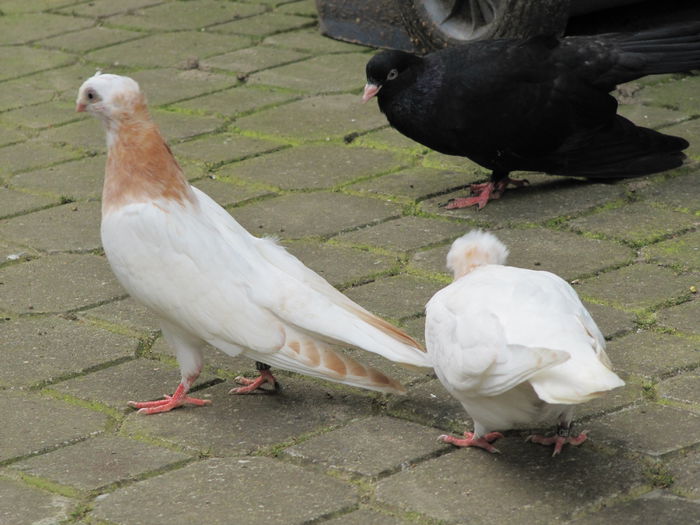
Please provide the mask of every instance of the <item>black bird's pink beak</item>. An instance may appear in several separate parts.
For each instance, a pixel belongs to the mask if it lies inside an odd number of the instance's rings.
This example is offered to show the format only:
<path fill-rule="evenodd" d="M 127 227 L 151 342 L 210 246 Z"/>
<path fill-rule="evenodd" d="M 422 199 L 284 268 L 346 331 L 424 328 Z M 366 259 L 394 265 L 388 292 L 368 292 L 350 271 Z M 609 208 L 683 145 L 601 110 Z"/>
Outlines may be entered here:
<path fill-rule="evenodd" d="M 364 92 L 362 98 L 362 102 L 365 103 L 377 94 L 381 88 L 381 86 L 369 83 L 367 83 L 364 88 Z"/>

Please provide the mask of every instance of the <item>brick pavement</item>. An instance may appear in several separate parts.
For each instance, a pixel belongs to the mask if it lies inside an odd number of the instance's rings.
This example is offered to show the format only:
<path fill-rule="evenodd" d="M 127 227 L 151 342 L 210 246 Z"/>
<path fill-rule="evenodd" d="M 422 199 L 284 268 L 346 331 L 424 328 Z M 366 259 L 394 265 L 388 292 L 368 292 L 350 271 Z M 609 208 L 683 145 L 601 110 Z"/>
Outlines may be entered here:
<path fill-rule="evenodd" d="M 0 6 L 0 366 L 0 524 L 44 524 L 317 523 L 340 524 L 535 523 L 692 523 L 700 516 L 700 324 L 700 232 L 700 76 L 664 76 L 626 86 L 622 113 L 644 124 L 687 137 L 693 162 L 673 172 L 607 185 L 533 175 L 531 187 L 511 192 L 481 210 L 446 211 L 441 205 L 486 173 L 471 162 L 430 152 L 390 130 L 374 104 L 358 103 L 370 49 L 325 39 L 317 33 L 313 1 L 4 0 Z M 100 123 L 73 111 L 77 86 L 97 69 L 134 76 L 147 93 L 155 116 L 191 181 L 217 199 L 252 233 L 278 235 L 292 252 L 356 300 L 421 338 L 423 304 L 448 279 L 443 262 L 449 242 L 475 225 L 492 229 L 511 247 L 513 265 L 555 271 L 574 283 L 609 339 L 610 356 L 628 386 L 579 409 L 579 424 L 592 431 L 589 442 L 552 460 L 547 449 L 524 443 L 518 430 L 499 442 L 502 456 L 437 444 L 438 433 L 463 431 L 471 422 L 435 379 L 397 368 L 372 355 L 363 359 L 395 375 L 410 387 L 407 397 L 389 397 L 281 372 L 282 395 L 227 396 L 233 376 L 253 373 L 253 363 L 210 350 L 197 393 L 214 404 L 145 418 L 126 408 L 126 400 L 156 398 L 173 389 L 180 377 L 172 353 L 159 337 L 153 317 L 127 297 L 109 272 L 99 241 L 99 196 L 106 148 Z"/>

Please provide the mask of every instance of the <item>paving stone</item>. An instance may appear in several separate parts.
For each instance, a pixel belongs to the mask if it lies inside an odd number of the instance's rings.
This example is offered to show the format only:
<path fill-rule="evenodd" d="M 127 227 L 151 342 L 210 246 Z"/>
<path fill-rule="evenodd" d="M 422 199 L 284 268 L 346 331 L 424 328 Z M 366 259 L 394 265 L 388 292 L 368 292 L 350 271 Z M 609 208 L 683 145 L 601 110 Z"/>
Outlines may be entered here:
<path fill-rule="evenodd" d="M 202 61 L 202 66 L 226 70 L 242 74 L 248 74 L 256 71 L 263 70 L 284 64 L 294 62 L 307 57 L 309 55 L 288 49 L 279 49 L 261 46 L 255 46 L 247 48 L 229 52 L 211 57 Z"/>
<path fill-rule="evenodd" d="M 371 311 L 381 316 L 396 319 L 422 314 L 425 305 L 432 295 L 445 285 L 432 280 L 406 275 L 399 275 L 379 279 L 367 284 L 352 288 L 344 291 L 349 297 Z"/>
<path fill-rule="evenodd" d="M 673 407 L 649 403 L 617 412 L 587 423 L 587 426 L 596 439 L 626 450 L 635 450 L 653 456 L 659 456 L 677 450 L 697 444 L 700 439 L 697 433 L 700 423 L 700 415 Z M 648 431 L 653 427 L 664 431 L 652 432 Z"/>
<path fill-rule="evenodd" d="M 280 235 L 284 238 L 298 238 L 306 236 L 325 236 L 387 219 L 400 213 L 399 206 L 393 203 L 333 193 L 301 193 L 285 195 L 275 198 L 253 203 L 236 209 L 233 214 L 238 222 L 255 235 Z"/>
<path fill-rule="evenodd" d="M 688 141 L 691 145 L 683 152 L 690 157 L 697 159 L 700 155 L 700 145 L 698 139 L 700 136 L 700 119 L 695 119 L 687 121 L 663 129 L 663 133 L 682 137 Z"/>
<path fill-rule="evenodd" d="M 639 126 L 655 129 L 677 123 L 687 119 L 687 114 L 664 107 L 651 106 L 640 104 L 622 104 L 618 106 L 618 114 L 630 120 Z"/>
<path fill-rule="evenodd" d="M 463 188 L 470 182 L 474 182 L 467 173 L 455 171 L 438 170 L 426 168 L 411 168 L 367 180 L 363 180 L 348 187 L 352 191 L 366 192 L 370 194 L 385 195 L 395 197 L 402 197 L 417 202 L 446 192 L 453 191 L 458 188 Z"/>
<path fill-rule="evenodd" d="M 5 365 L 0 371 L 0 385 L 6 387 L 26 387 L 56 380 L 63 376 L 80 373 L 95 366 L 126 358 L 134 354 L 138 343 L 137 339 L 104 331 L 79 321 L 69 321 L 55 317 L 44 317 L 40 318 L 27 318 L 0 323 L 0 351 L 4 357 Z"/>
<path fill-rule="evenodd" d="M 700 319 L 700 300 L 697 299 L 659 311 L 656 315 L 658 322 L 663 325 L 677 330 L 683 333 L 695 335 L 700 335 L 700 326 L 698 326 L 698 319 Z"/>
<path fill-rule="evenodd" d="M 633 264 L 583 281 L 576 289 L 580 296 L 597 298 L 627 310 L 648 308 L 663 302 L 673 300 L 689 293 L 689 287 L 697 281 L 692 275 L 677 275 L 669 269 L 649 264 Z"/>
<path fill-rule="evenodd" d="M 73 378 L 51 386 L 52 390 L 91 402 L 96 402 L 121 411 L 134 412 L 127 405 L 128 401 L 140 401 L 161 399 L 166 394 L 172 394 L 180 380 L 180 373 L 177 366 L 164 363 L 159 361 L 141 358 L 112 366 Z M 200 377 L 194 388 L 215 378 L 212 375 L 205 372 Z"/>
<path fill-rule="evenodd" d="M 135 39 L 144 36 L 140 33 L 121 29 L 115 29 L 102 26 L 98 26 L 78 31 L 60 35 L 42 40 L 41 45 L 77 53 L 82 53 L 129 40 Z"/>
<path fill-rule="evenodd" d="M 224 163 L 274 150 L 280 147 L 280 144 L 272 141 L 252 138 L 233 134 L 218 134 L 208 136 L 201 139 L 183 143 L 174 147 L 173 151 L 176 157 L 183 157 L 204 163 L 206 167 L 212 168 Z"/>
<path fill-rule="evenodd" d="M 569 281 L 580 276 L 590 274 L 602 269 L 632 261 L 634 257 L 632 250 L 611 241 L 593 240 L 568 232 L 553 231 L 543 228 L 531 229 L 505 229 L 492 232 L 509 248 L 508 265 L 535 270 L 550 271 Z M 438 273 L 447 273 L 445 259 L 451 244 L 414 254 L 411 264 L 423 270 Z M 462 224 L 463 233 L 466 233 L 474 228 Z"/>
<path fill-rule="evenodd" d="M 305 27 L 316 26 L 316 21 L 307 17 L 296 16 L 292 14 L 276 13 L 268 13 L 230 22 L 215 26 L 212 30 L 225 33 L 241 34 L 256 37 L 262 37 L 273 34 Z"/>
<path fill-rule="evenodd" d="M 687 76 L 671 82 L 666 82 L 651 86 L 645 86 L 639 96 L 643 102 L 651 103 L 661 106 L 670 107 L 691 116 L 696 116 L 700 115 L 700 97 L 698 93 L 700 90 L 700 78 L 693 76 Z"/>
<path fill-rule="evenodd" d="M 152 333 L 160 329 L 158 318 L 147 308 L 128 296 L 126 299 L 112 302 L 87 310 L 81 311 L 77 315 L 86 319 L 117 326 L 128 329 L 137 333 Z"/>
<path fill-rule="evenodd" d="M 316 17 L 317 15 L 317 11 L 315 3 L 313 0 L 301 0 L 301 1 L 286 3 L 280 6 L 275 11 L 278 12 L 296 14 L 305 16 Z"/>
<path fill-rule="evenodd" d="M 246 47 L 251 43 L 248 38 L 231 35 L 215 34 L 198 31 L 184 31 L 173 33 L 167 33 L 151 35 L 139 40 L 122 43 L 88 53 L 85 57 L 88 61 L 110 66 L 153 67 L 183 67 L 192 59 L 203 59 L 219 53 L 223 50 L 229 50 Z M 144 49 L 148 49 L 149 53 L 144 53 Z"/>
<path fill-rule="evenodd" d="M 430 151 L 429 149 L 403 135 L 393 128 L 388 127 L 383 128 L 363 135 L 357 138 L 357 144 L 362 145 L 366 145 L 383 149 L 388 149 L 407 150 L 413 153 L 426 153 Z"/>
<path fill-rule="evenodd" d="M 697 219 L 686 214 L 649 206 L 645 201 L 629 204 L 618 210 L 607 210 L 573 220 L 569 223 L 574 229 L 584 232 L 602 234 L 607 237 L 619 239 L 638 245 L 657 241 L 675 233 L 692 227 L 698 223 Z"/>
<path fill-rule="evenodd" d="M 24 485 L 18 482 L 0 478 L 0 523 L 16 525 L 34 525 L 40 523 L 57 523 L 67 519 L 74 503 L 66 498 Z"/>
<path fill-rule="evenodd" d="M 75 104 L 56 102 L 54 101 L 12 110 L 2 114 L 2 119 L 10 125 L 19 126 L 34 130 L 60 125 L 76 120 L 81 120 L 86 117 L 74 112 Z"/>
<path fill-rule="evenodd" d="M 46 257 L 0 269 L 0 282 L 3 282 L 0 297 L 0 308 L 19 313 L 37 313 L 60 312 L 81 308 L 124 295 L 124 291 L 113 276 L 105 257 L 94 255 L 63 254 Z"/>
<path fill-rule="evenodd" d="M 21 213 L 41 208 L 57 202 L 57 199 L 44 196 L 34 195 L 12 190 L 0 185 L 0 217 L 9 217 Z"/>
<path fill-rule="evenodd" d="M 165 111 L 152 112 L 154 120 L 159 127 L 163 135 L 170 144 L 192 138 L 199 135 L 212 132 L 220 128 L 223 124 L 221 119 L 211 116 L 201 116 L 185 115 L 179 112 Z"/>
<path fill-rule="evenodd" d="M 310 189 L 331 188 L 371 174 L 395 168 L 399 163 L 397 156 L 392 153 L 360 148 L 331 145 L 309 145 L 290 148 L 266 155 L 243 161 L 229 167 L 225 172 L 235 177 L 255 182 L 267 184 L 287 190 L 296 189 Z"/>
<path fill-rule="evenodd" d="M 296 242 L 285 243 L 285 247 L 305 264 L 335 286 L 357 282 L 370 276 L 389 271 L 398 261 L 393 257 L 351 248 L 308 241 L 294 241 Z"/>
<path fill-rule="evenodd" d="M 0 391 L 0 418 L 3 422 L 3 446 L 0 450 L 0 462 L 45 451 L 98 434 L 103 431 L 108 417 L 104 414 L 58 401 L 45 396 L 27 396 L 8 390 Z"/>
<path fill-rule="evenodd" d="M 291 525 L 305 523 L 333 513 L 352 508 L 357 502 L 356 490 L 347 483 L 305 471 L 299 467 L 262 457 L 243 458 L 215 458 L 193 464 L 173 472 L 120 489 L 97 502 L 93 513 L 96 517 L 121 525 L 132 525 L 158 521 L 163 514 L 163 509 L 169 509 L 168 522 L 172 525 L 196 523 L 204 515 L 209 525 L 230 524 L 232 515 L 242 522 Z M 274 472 L 275 498 L 270 497 L 270 472 Z M 168 484 L 168 491 L 163 493 L 162 483 Z M 304 505 L 298 504 L 303 499 Z"/>
<path fill-rule="evenodd" d="M 358 389 L 340 391 L 326 382 L 305 380 L 289 377 L 279 377 L 282 382 L 282 391 L 278 394 L 229 395 L 229 391 L 235 384 L 223 383 L 198 392 L 197 396 L 208 395 L 212 402 L 211 406 L 199 407 L 189 407 L 150 417 L 134 414 L 129 416 L 122 427 L 126 435 L 150 436 L 192 450 L 206 450 L 217 456 L 248 454 L 265 447 L 286 442 L 296 437 L 323 428 L 344 423 L 367 412 L 371 399 Z"/>
<path fill-rule="evenodd" d="M 86 202 L 84 203 L 71 203 L 0 221 L 0 236 L 48 253 L 52 253 L 64 251 L 81 252 L 94 251 L 101 247 L 100 233 L 98 225 L 100 220 L 100 202 Z"/>
<path fill-rule="evenodd" d="M 485 168 L 465 157 L 449 155 L 444 154 L 428 149 L 422 150 L 422 165 L 427 168 L 466 171 L 480 174 L 477 180 L 479 182 L 484 182 L 488 180 L 491 172 Z M 549 183 L 553 182 L 552 177 L 528 172 L 527 174 L 524 173 L 516 178 L 525 178 L 531 182 L 540 181 Z"/>
<path fill-rule="evenodd" d="M 346 426 L 331 432 L 320 435 L 284 450 L 285 455 L 298 460 L 322 465 L 326 468 L 343 471 L 355 475 L 375 478 L 394 472 L 411 468 L 412 464 L 434 455 L 448 447 L 437 442 L 436 437 L 440 432 L 436 429 L 397 419 L 384 416 L 375 416 L 353 422 Z"/>
<path fill-rule="evenodd" d="M 146 93 L 149 106 L 153 107 L 172 103 L 182 99 L 186 99 L 233 86 L 237 84 L 237 79 L 230 77 L 196 69 L 181 70 L 172 68 L 164 68 L 160 69 L 151 69 L 134 72 L 128 75 L 138 82 L 142 91 Z"/>
<path fill-rule="evenodd" d="M 265 135 L 279 136 L 294 142 L 302 141 L 325 140 L 340 138 L 346 135 L 379 127 L 384 124 L 384 117 L 373 109 L 361 104 L 356 96 L 348 95 L 331 95 L 306 98 L 283 106 L 265 110 L 239 119 L 236 125 L 242 129 Z"/>
<path fill-rule="evenodd" d="M 691 404 L 700 407 L 700 375 L 692 372 L 687 372 L 671 378 L 659 383 L 658 388 L 659 393 L 662 398 L 683 403 Z M 700 412 L 700 408 L 694 411 Z M 691 407 L 684 407 L 691 409 Z"/>
<path fill-rule="evenodd" d="M 451 523 L 486 522 L 502 522 L 551 523 L 564 520 L 585 509 L 593 509 L 606 502 L 640 490 L 645 484 L 638 465 L 620 455 L 611 458 L 594 452 L 588 447 L 569 447 L 553 461 L 550 449 L 524 442 L 521 438 L 498 439 L 498 447 L 502 454 L 488 454 L 476 449 L 463 449 L 420 464 L 416 468 L 397 474 L 379 482 L 377 486 L 378 501 Z M 586 476 L 571 476 L 576 471 L 586 472 Z"/>
<path fill-rule="evenodd" d="M 13 173 L 17 173 L 23 171 L 27 171 L 73 159 L 79 156 L 77 153 L 65 150 L 38 142 L 34 139 L 26 142 L 0 148 L 0 172 L 5 171 Z"/>
<path fill-rule="evenodd" d="M 95 155 L 99 153 L 104 153 L 107 151 L 105 134 L 101 124 L 94 119 L 90 118 L 73 122 L 57 128 L 50 128 L 44 131 L 40 135 L 40 139 L 54 145 L 63 146 L 69 145 L 74 148 L 81 148 L 90 154 Z M 45 148 L 49 148 L 49 145 L 41 145 Z"/>
<path fill-rule="evenodd" d="M 3 64 L 3 68 L 0 72 L 0 80 L 4 80 L 35 72 L 68 64 L 76 59 L 71 55 L 60 51 L 40 49 L 24 46 L 5 46 L 0 48 L 0 60 Z M 2 87 L 7 89 L 7 84 Z M 12 97 L 16 99 L 16 94 Z"/>
<path fill-rule="evenodd" d="M 0 147 L 8 145 L 26 140 L 27 137 L 24 132 L 17 130 L 4 127 L 0 127 Z"/>
<path fill-rule="evenodd" d="M 641 384 L 630 381 L 624 371 L 621 369 L 613 359 L 613 370 L 625 380 L 627 380 L 625 385 L 608 392 L 601 396 L 593 400 L 576 406 L 574 413 L 574 418 L 573 423 L 579 430 L 583 430 L 587 428 L 587 423 L 579 422 L 582 420 L 587 420 L 593 417 L 599 416 L 643 401 L 647 393 Z M 553 423 L 549 429 L 545 424 L 544 429 L 550 431 L 555 429 Z M 595 440 L 596 436 L 594 434 L 591 438 Z"/>
<path fill-rule="evenodd" d="M 114 436 L 100 436 L 39 456 L 35 456 L 12 465 L 12 468 L 23 473 L 47 479 L 65 486 L 70 486 L 83 491 L 99 490 L 115 483 L 126 481 L 153 471 L 176 465 L 188 459 L 187 455 L 130 439 Z"/>
<path fill-rule="evenodd" d="M 671 177 L 666 180 L 653 185 L 648 186 L 639 192 L 644 197 L 649 201 L 662 203 L 687 212 L 697 214 L 700 212 L 700 204 L 696 198 L 700 190 L 700 180 L 697 169 L 693 169 L 677 176 Z"/>
<path fill-rule="evenodd" d="M 193 185 L 206 193 L 222 206 L 236 205 L 248 200 L 270 195 L 274 194 L 268 190 L 262 189 L 252 188 L 237 181 L 225 177 L 221 177 L 216 174 L 204 178 L 199 180 Z"/>
<path fill-rule="evenodd" d="M 700 501 L 700 451 L 696 450 L 683 450 L 669 458 L 666 462 L 666 466 L 671 472 L 673 476 L 673 484 L 671 490 L 675 493 L 685 497 L 691 498 L 697 502 Z"/>
<path fill-rule="evenodd" d="M 329 525 L 406 525 L 411 522 L 402 520 L 396 516 L 392 516 L 368 509 L 360 509 L 355 511 L 332 519 L 325 522 Z"/>
<path fill-rule="evenodd" d="M 160 3 L 160 0 L 121 0 L 117 4 L 111 0 L 94 0 L 87 3 L 83 3 L 69 6 L 58 11 L 65 14 L 77 15 L 95 18 L 102 17 L 106 17 L 124 12 L 129 12 L 139 8 Z"/>
<path fill-rule="evenodd" d="M 402 252 L 411 251 L 430 245 L 453 240 L 466 232 L 463 224 L 419 217 L 409 216 L 381 223 L 381 224 L 342 234 L 334 238 L 337 242 L 368 246 Z"/>
<path fill-rule="evenodd" d="M 38 252 L 30 248 L 22 247 L 16 244 L 1 240 L 0 241 L 0 265 L 7 264 L 11 264 L 17 261 L 25 261 L 38 256 Z"/>
<path fill-rule="evenodd" d="M 692 523 L 696 521 L 700 510 L 700 504 L 681 499 L 676 497 L 664 495 L 658 495 L 656 491 L 648 495 L 623 503 L 605 508 L 588 516 L 572 521 L 572 525 L 606 525 L 612 523 Z"/>
<path fill-rule="evenodd" d="M 700 231 L 695 231 L 649 246 L 644 247 L 641 253 L 648 261 L 670 265 L 679 266 L 687 270 L 700 270 Z"/>
<path fill-rule="evenodd" d="M 310 93 L 324 93 L 343 92 L 352 90 L 361 89 L 365 82 L 365 76 L 361 74 L 369 57 L 364 53 L 354 53 L 345 55 L 328 55 L 315 57 L 299 62 L 261 71 L 253 74 L 248 79 L 248 83 L 284 87 Z M 342 59 L 344 67 L 333 75 L 325 74 L 331 65 L 337 62 Z"/>
<path fill-rule="evenodd" d="M 448 210 L 444 207 L 451 199 L 469 196 L 469 190 L 463 190 L 424 201 L 421 207 L 425 212 L 454 217 L 465 218 L 503 225 L 514 224 L 521 222 L 538 223 L 556 218 L 573 216 L 592 208 L 620 198 L 623 194 L 625 188 L 619 184 L 604 184 L 527 173 L 527 179 L 531 182 L 530 186 L 508 190 L 501 199 L 491 201 L 481 211 L 474 207 L 452 210 Z"/>
<path fill-rule="evenodd" d="M 361 48 L 355 45 L 324 37 L 317 30 L 309 30 L 303 29 L 270 36 L 264 39 L 263 44 L 284 48 L 288 48 L 315 53 L 332 53 L 353 52 Z"/>
<path fill-rule="evenodd" d="M 631 313 L 616 309 L 608 306 L 582 301 L 585 306 L 606 338 L 609 339 L 630 331 L 635 327 L 635 315 Z"/>
<path fill-rule="evenodd" d="M 54 0 L 3 0 L 3 12 L 6 14 L 11 14 L 32 12 L 43 11 L 50 8 L 56 8 L 73 3 L 73 0 L 63 0 L 58 2 Z"/>
<path fill-rule="evenodd" d="M 267 107 L 292 99 L 295 95 L 285 92 L 281 92 L 258 88 L 253 88 L 245 86 L 239 86 L 234 88 L 191 99 L 175 104 L 176 108 L 182 108 L 200 113 L 211 113 L 231 117 Z"/>
<path fill-rule="evenodd" d="M 92 22 L 88 20 L 71 17 L 70 18 L 46 13 L 33 13 L 29 14 L 8 14 L 0 18 L 0 45 L 17 44 L 22 44 L 34 41 L 65 32 L 91 26 Z"/>
<path fill-rule="evenodd" d="M 629 373 L 655 378 L 668 375 L 681 369 L 700 365 L 700 345 L 692 340 L 671 335 L 652 332 L 638 332 L 612 341 L 607 345 L 607 353 L 615 365 L 615 369 L 621 369 Z"/>
<path fill-rule="evenodd" d="M 12 177 L 12 186 L 32 191 L 52 194 L 57 197 L 62 197 L 72 200 L 79 200 L 98 199 L 101 195 L 103 178 L 106 162 L 106 156 L 98 155 L 56 165 L 34 171 L 21 173 Z"/>

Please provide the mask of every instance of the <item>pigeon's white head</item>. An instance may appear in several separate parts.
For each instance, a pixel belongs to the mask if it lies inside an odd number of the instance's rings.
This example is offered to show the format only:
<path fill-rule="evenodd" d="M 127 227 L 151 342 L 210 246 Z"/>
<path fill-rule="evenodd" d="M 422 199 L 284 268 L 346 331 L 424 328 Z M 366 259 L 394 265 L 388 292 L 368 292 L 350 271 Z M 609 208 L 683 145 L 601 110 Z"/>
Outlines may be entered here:
<path fill-rule="evenodd" d="M 126 115 L 132 115 L 145 109 L 145 99 L 137 83 L 129 77 L 111 74 L 103 74 L 99 72 L 83 83 L 79 89 L 76 105 L 76 112 L 86 111 L 101 118 L 107 126 L 121 119 Z"/>
<path fill-rule="evenodd" d="M 492 234 L 481 230 L 473 230 L 454 241 L 447 257 L 447 266 L 453 273 L 455 280 L 467 274 L 479 266 L 491 264 L 502 265 L 506 262 L 509 252 L 506 246 Z"/>

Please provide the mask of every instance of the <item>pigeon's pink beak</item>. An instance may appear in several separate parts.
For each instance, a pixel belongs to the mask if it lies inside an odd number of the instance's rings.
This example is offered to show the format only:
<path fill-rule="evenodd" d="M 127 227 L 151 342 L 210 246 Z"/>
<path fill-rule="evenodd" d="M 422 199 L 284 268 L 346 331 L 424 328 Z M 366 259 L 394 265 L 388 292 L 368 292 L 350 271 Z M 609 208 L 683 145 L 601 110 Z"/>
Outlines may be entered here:
<path fill-rule="evenodd" d="M 374 84 L 367 83 L 364 88 L 364 92 L 362 98 L 362 102 L 365 103 L 377 94 L 382 87 Z"/>
<path fill-rule="evenodd" d="M 86 106 L 84 103 L 78 102 L 76 105 L 76 112 L 85 112 L 86 110 Z"/>

